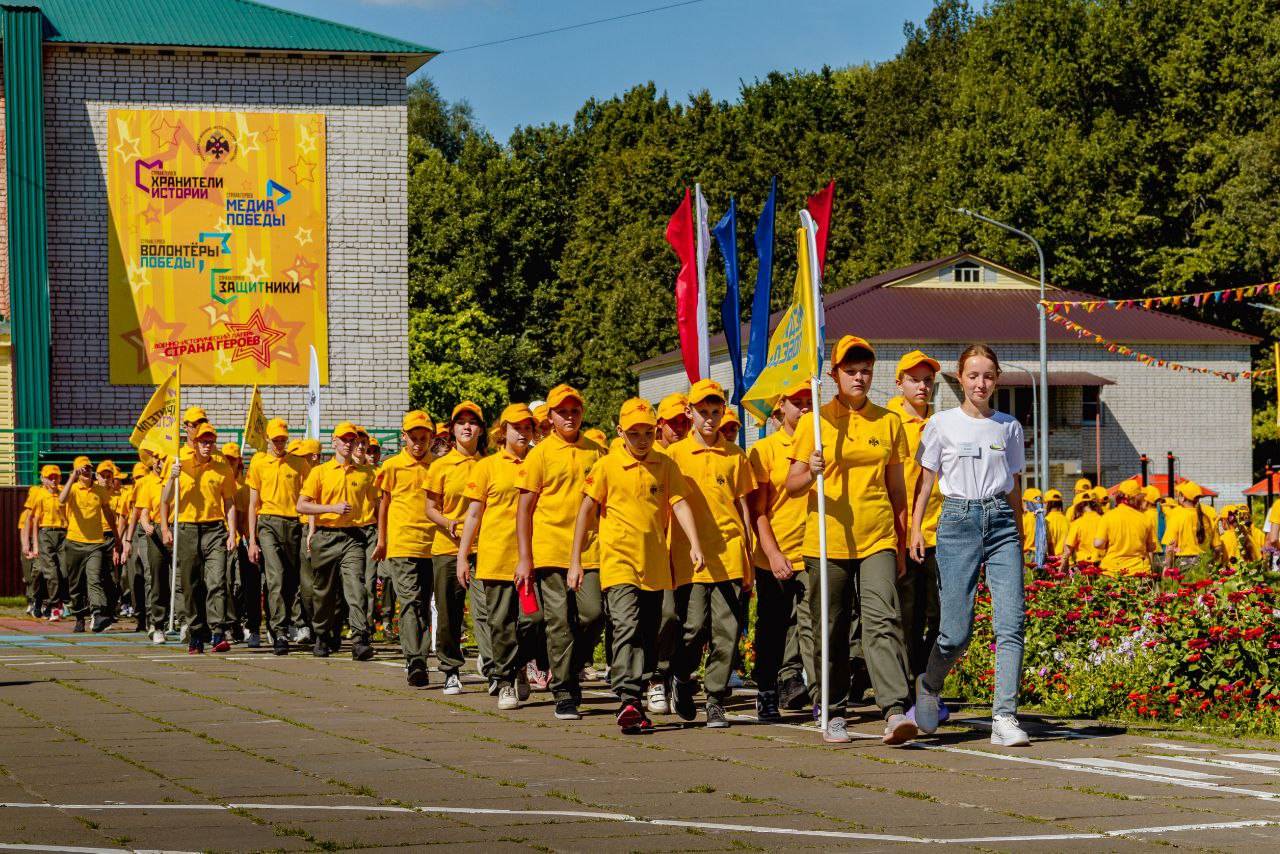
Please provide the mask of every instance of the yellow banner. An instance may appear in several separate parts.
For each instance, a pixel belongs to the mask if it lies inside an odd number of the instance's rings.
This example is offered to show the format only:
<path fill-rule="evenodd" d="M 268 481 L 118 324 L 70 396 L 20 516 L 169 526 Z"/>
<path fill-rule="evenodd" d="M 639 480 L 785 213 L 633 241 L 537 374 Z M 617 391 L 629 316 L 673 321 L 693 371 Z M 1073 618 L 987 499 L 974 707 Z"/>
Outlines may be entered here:
<path fill-rule="evenodd" d="M 244 385 L 259 382 L 277 385 L 307 385 L 309 344 L 317 347 L 323 382 L 327 382 L 327 292 L 326 143 L 324 115 L 190 110 L 109 110 L 107 135 L 109 234 L 109 373 L 112 384 L 154 384 L 181 361 L 187 384 Z"/>
<path fill-rule="evenodd" d="M 252 394 L 243 433 L 242 447 L 251 447 L 260 452 L 266 452 L 268 442 L 266 431 L 267 421 L 264 412 L 261 396 L 257 385 L 255 385 Z"/>
<path fill-rule="evenodd" d="M 798 266 L 792 303 L 782 316 L 769 341 L 766 365 L 754 383 L 743 396 L 742 405 L 762 423 L 768 419 L 776 402 L 783 392 L 799 383 L 807 383 L 818 371 L 818 348 L 823 345 L 818 340 L 815 328 L 815 309 L 805 228 L 799 228 L 796 233 Z"/>
<path fill-rule="evenodd" d="M 164 381 L 160 383 L 138 418 L 129 441 L 136 448 L 140 448 L 144 441 L 150 440 L 151 444 L 169 454 L 177 454 L 181 440 L 182 430 L 179 416 L 180 406 L 180 370 L 175 367 Z"/>

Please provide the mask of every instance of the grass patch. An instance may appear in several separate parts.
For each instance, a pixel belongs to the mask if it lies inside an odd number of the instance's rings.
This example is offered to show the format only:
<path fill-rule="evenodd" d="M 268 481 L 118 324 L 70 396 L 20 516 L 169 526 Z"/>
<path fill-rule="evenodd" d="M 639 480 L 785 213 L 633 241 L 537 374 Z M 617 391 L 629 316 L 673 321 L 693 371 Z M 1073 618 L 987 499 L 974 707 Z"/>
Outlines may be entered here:
<path fill-rule="evenodd" d="M 1137 801 L 1146 800 L 1141 796 L 1133 796 L 1120 793 L 1097 789 L 1092 787 L 1084 786 L 1080 787 L 1068 786 L 1064 786 L 1064 790 L 1073 791 L 1079 793 L 1098 796 L 1123 801 Z"/>
<path fill-rule="evenodd" d="M 699 784 L 684 790 L 683 793 L 713 793 L 717 790 L 715 787 L 705 783 L 703 784 Z"/>
<path fill-rule="evenodd" d="M 899 789 L 895 791 L 896 795 L 907 798 L 935 803 L 939 801 L 933 796 L 923 792 L 912 790 Z"/>
<path fill-rule="evenodd" d="M 770 802 L 773 799 L 767 798 L 761 798 L 735 793 L 731 793 L 727 796 L 732 800 L 740 803 L 753 804 L 762 804 Z"/>

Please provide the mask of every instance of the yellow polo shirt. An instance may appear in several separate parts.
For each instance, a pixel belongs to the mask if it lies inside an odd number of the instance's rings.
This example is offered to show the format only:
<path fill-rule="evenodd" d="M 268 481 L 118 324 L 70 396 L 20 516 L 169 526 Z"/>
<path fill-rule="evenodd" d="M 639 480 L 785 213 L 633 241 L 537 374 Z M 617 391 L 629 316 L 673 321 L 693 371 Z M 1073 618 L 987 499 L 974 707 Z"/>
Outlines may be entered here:
<path fill-rule="evenodd" d="M 428 558 L 432 556 L 432 542 L 437 528 L 427 519 L 427 493 L 426 488 L 433 459 L 428 452 L 421 460 L 415 459 L 406 449 L 382 463 L 378 476 L 380 491 L 390 496 L 387 514 L 387 558 Z"/>
<path fill-rule="evenodd" d="M 367 518 L 373 492 L 374 471 L 371 465 L 353 463 L 341 464 L 336 457 L 311 469 L 302 485 L 301 493 L 316 503 L 328 505 L 346 502 L 351 505 L 351 512 L 345 516 L 332 513 L 316 514 L 316 526 L 327 528 L 349 528 L 358 526 L 357 520 Z"/>
<path fill-rule="evenodd" d="M 1258 558 L 1251 558 L 1245 552 L 1236 529 L 1228 528 L 1220 533 L 1220 538 L 1227 561 L 1245 561 Z M 1265 542 L 1265 536 L 1261 530 L 1251 526 L 1248 530 L 1248 537 L 1249 543 L 1255 555 L 1261 556 L 1263 546 Z"/>
<path fill-rule="evenodd" d="M 142 509 L 148 512 L 151 524 L 158 525 L 160 520 L 160 500 L 162 489 L 162 480 L 153 473 L 148 473 L 137 480 L 134 493 L 134 503 L 141 513 Z"/>
<path fill-rule="evenodd" d="M 1207 551 L 1211 551 L 1220 541 L 1214 517 L 1198 505 L 1193 508 L 1180 505 L 1166 512 L 1166 526 L 1162 544 L 1176 546 L 1178 557 L 1198 556 Z M 1204 516 L 1205 538 L 1203 544 L 1197 540 L 1197 511 Z"/>
<path fill-rule="evenodd" d="M 1022 514 L 1022 528 L 1024 540 L 1023 551 L 1030 552 L 1035 550 L 1036 546 L 1036 537 L 1035 533 L 1036 525 L 1036 518 L 1034 513 L 1030 511 L 1024 511 Z"/>
<path fill-rule="evenodd" d="M 592 498 L 599 506 L 599 540 L 600 580 L 602 589 L 627 583 L 647 591 L 673 589 L 673 579 L 666 532 L 670 521 L 670 508 L 686 497 L 686 481 L 676 464 L 665 454 L 648 453 L 643 461 L 637 459 L 625 448 L 611 452 L 597 460 L 583 482 L 582 493 Z"/>
<path fill-rule="evenodd" d="M 908 504 L 908 519 L 913 518 L 914 512 L 913 498 L 915 486 L 924 471 L 916 459 L 922 436 L 928 417 L 921 418 L 900 394 L 888 401 L 886 408 L 901 418 L 907 443 L 907 454 L 902 461 Z M 922 526 L 922 534 L 927 547 L 936 547 L 936 534 L 942 508 L 943 499 L 936 477 L 933 488 L 928 498 Z M 1033 542 L 1028 548 L 1034 548 Z"/>
<path fill-rule="evenodd" d="M 792 463 L 791 454 L 793 438 L 782 429 L 753 444 L 748 453 L 748 459 L 758 488 L 769 488 L 768 518 L 779 547 L 796 571 L 804 571 L 803 546 L 808 509 L 806 496 L 790 497 L 784 485 Z M 767 571 L 770 565 L 757 536 L 753 556 L 754 565 Z"/>
<path fill-rule="evenodd" d="M 1100 566 L 1103 571 L 1112 576 L 1133 575 L 1147 572 L 1151 569 L 1150 555 L 1157 550 L 1155 531 L 1143 512 L 1127 505 L 1119 505 L 1110 512 L 1104 515 L 1095 533 L 1096 538 L 1104 542 Z"/>
<path fill-rule="evenodd" d="M 447 518 L 462 521 L 465 516 L 467 501 L 464 494 L 474 468 L 482 458 L 478 456 L 466 456 L 454 448 L 431 464 L 427 480 L 426 490 L 437 497 L 437 504 L 440 514 Z M 449 537 L 446 531 L 436 525 L 431 547 L 432 555 L 457 555 L 458 543 Z M 477 550 L 473 543 L 472 554 Z"/>
<path fill-rule="evenodd" d="M 67 525 L 67 540 L 82 543 L 99 544 L 105 542 L 105 526 L 103 508 L 108 507 L 111 497 L 106 488 L 95 484 L 87 487 L 76 481 L 72 486 L 65 506 Z"/>
<path fill-rule="evenodd" d="M 299 515 L 296 508 L 302 485 L 309 470 L 307 461 L 291 453 L 278 458 L 268 451 L 252 455 L 245 484 L 259 492 L 258 515 L 275 516 L 297 519 Z"/>
<path fill-rule="evenodd" d="M 463 495 L 466 500 L 483 502 L 484 506 L 477 546 L 476 578 L 486 581 L 513 581 L 517 559 L 516 510 L 523 480 L 524 461 L 504 449 L 479 461 L 471 470 L 471 475 L 465 486 Z"/>
<path fill-rule="evenodd" d="M 1076 562 L 1082 562 L 1096 563 L 1102 558 L 1102 552 L 1093 545 L 1103 518 L 1104 517 L 1090 509 L 1085 511 L 1077 518 L 1070 521 L 1066 537 L 1065 544 L 1073 549 Z"/>
<path fill-rule="evenodd" d="M 183 523 L 203 523 L 226 521 L 225 501 L 234 500 L 237 485 L 231 468 L 221 458 L 211 458 L 208 463 L 199 464 L 193 455 L 183 460 L 178 484 L 178 522 Z"/>
<path fill-rule="evenodd" d="M 826 504 L 827 557 L 844 560 L 864 558 L 884 550 L 897 551 L 899 544 L 893 509 L 887 489 L 886 470 L 889 465 L 902 463 L 908 455 L 905 432 L 898 416 L 867 400 L 858 411 L 851 410 L 837 398 L 821 406 L 821 425 L 824 460 L 824 488 Z M 819 525 L 825 522 L 818 516 L 816 486 L 808 495 L 808 514 L 803 552 L 808 557 L 819 556 Z M 791 460 L 807 463 L 814 449 L 813 421 L 806 417 L 798 424 L 791 451 Z"/>
<path fill-rule="evenodd" d="M 577 441 L 570 443 L 554 432 L 537 444 L 527 455 L 522 471 L 521 489 L 537 494 L 532 527 L 532 554 L 534 568 L 567 568 L 569 564 L 575 525 L 587 474 L 605 452 L 598 444 L 580 434 Z M 595 537 L 591 536 L 581 555 L 581 567 L 594 568 L 599 566 Z"/>
<path fill-rule="evenodd" d="M 58 493 L 52 492 L 42 486 L 34 499 L 29 499 L 29 507 L 36 516 L 39 528 L 65 529 L 68 527 L 67 510 L 59 501 Z"/>
<path fill-rule="evenodd" d="M 1046 554 L 1062 555 L 1063 553 L 1069 527 L 1069 523 L 1064 512 L 1060 510 L 1054 510 L 1046 513 L 1045 518 L 1048 543 Z"/>
<path fill-rule="evenodd" d="M 669 525 L 669 547 L 676 588 L 694 582 L 707 583 L 742 579 L 749 570 L 750 557 L 746 547 L 746 528 L 739 509 L 738 499 L 747 497 L 757 485 L 746 455 L 737 445 L 718 437 L 715 445 L 708 446 L 692 433 L 684 439 L 670 446 L 666 452 L 685 477 L 685 495 L 693 514 L 705 564 L 695 572 L 689 556 L 689 541 L 680 525 Z"/>

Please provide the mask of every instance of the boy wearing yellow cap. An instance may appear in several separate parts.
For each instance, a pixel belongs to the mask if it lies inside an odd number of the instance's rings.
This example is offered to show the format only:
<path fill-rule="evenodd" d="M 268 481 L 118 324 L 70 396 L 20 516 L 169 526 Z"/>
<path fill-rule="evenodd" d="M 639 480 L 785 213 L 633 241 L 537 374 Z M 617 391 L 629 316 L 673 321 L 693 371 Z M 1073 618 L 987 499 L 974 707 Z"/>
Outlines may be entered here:
<path fill-rule="evenodd" d="M 48 617 L 51 622 L 61 619 L 61 604 L 67 601 L 68 593 L 63 552 L 67 528 L 66 512 L 58 499 L 62 485 L 60 468 L 56 465 L 48 464 L 41 468 L 41 484 L 33 493 L 29 493 L 25 508 L 29 511 L 28 540 L 36 568 L 43 576 L 48 599 Z"/>
<path fill-rule="evenodd" d="M 355 520 L 356 526 L 360 529 L 364 544 L 363 583 L 364 589 L 365 624 L 369 633 L 375 629 L 374 616 L 375 611 L 373 598 L 376 592 L 377 562 L 373 557 L 377 542 L 377 514 L 381 499 L 381 491 L 377 484 L 377 468 L 369 452 L 373 438 L 365 427 L 357 425 L 357 441 L 353 453 L 353 460 L 358 464 L 367 466 L 375 472 L 367 502 L 364 503 L 365 510 L 363 515 Z"/>
<path fill-rule="evenodd" d="M 617 426 L 625 447 L 600 457 L 583 480 L 570 555 L 570 572 L 580 571 L 592 529 L 598 525 L 599 574 L 606 601 L 612 641 L 609 674 L 612 689 L 621 702 L 617 720 L 624 733 L 637 733 L 653 728 L 642 708 L 642 694 L 656 667 L 656 645 L 664 591 L 672 587 L 666 532 L 673 515 L 690 545 L 689 564 L 699 567 L 703 562 L 697 526 L 686 498 L 687 485 L 684 476 L 670 457 L 653 451 L 657 417 L 647 400 L 632 398 L 622 405 Z"/>
<path fill-rule="evenodd" d="M 372 556 L 387 574 L 401 607 L 399 639 L 406 662 L 406 680 L 412 687 L 426 687 L 428 680 L 427 657 L 431 647 L 426 633 L 430 619 L 428 604 L 432 582 L 432 540 L 436 531 L 427 516 L 427 484 L 433 459 L 428 452 L 436 428 L 423 410 L 413 410 L 404 415 L 401 425 L 401 452 L 384 462 L 378 477 L 380 492 L 376 546 Z"/>
<path fill-rule="evenodd" d="M 1101 555 L 1099 564 L 1104 573 L 1113 577 L 1140 575 L 1150 571 L 1152 554 L 1156 551 L 1156 536 L 1150 521 L 1137 506 L 1142 500 L 1141 489 L 1134 479 L 1122 481 L 1116 488 L 1117 506 L 1102 517 L 1095 534 L 1094 545 Z"/>
<path fill-rule="evenodd" d="M 457 553 L 469 553 L 473 543 L 478 547 L 474 577 L 483 587 L 487 610 L 486 617 L 492 650 L 492 677 L 497 680 L 498 709 L 513 710 L 528 697 L 528 684 L 520 680 L 526 663 L 534 658 L 535 624 L 521 618 L 515 572 L 518 550 L 517 527 L 517 508 L 526 474 L 525 464 L 535 430 L 533 414 L 525 404 L 510 404 L 503 412 L 499 421 L 503 434 L 502 450 L 482 459 L 472 469 L 463 493 L 468 504 Z M 471 563 L 459 560 L 457 564 L 458 583 L 464 587 L 471 586 Z M 527 595 L 533 592 L 532 581 L 524 581 L 520 584 Z"/>
<path fill-rule="evenodd" d="M 302 486 L 297 505 L 299 514 L 314 516 L 315 531 L 306 538 L 311 561 L 313 608 L 312 624 L 315 636 L 313 655 L 324 658 L 339 649 L 342 616 L 339 612 L 340 602 L 344 597 L 347 605 L 347 622 L 351 629 L 353 660 L 366 661 L 374 657 L 365 616 L 365 537 L 359 522 L 369 516 L 374 480 L 373 467 L 355 462 L 354 453 L 359 429 L 350 422 L 340 422 L 333 431 L 334 458 L 311 469 Z"/>
<path fill-rule="evenodd" d="M 459 553 L 459 539 L 468 505 L 465 493 L 474 468 L 484 456 L 488 446 L 488 437 L 482 408 L 468 399 L 454 406 L 448 424 L 452 449 L 431 464 L 426 487 L 428 519 L 436 526 L 432 541 L 432 592 L 436 611 L 435 640 L 438 665 L 445 675 L 446 689 L 451 693 L 461 693 L 459 671 L 463 664 L 462 637 L 465 605 L 469 591 L 475 638 L 483 674 L 490 679 L 490 695 L 498 693 L 492 673 L 492 654 L 483 586 L 478 580 L 469 589 L 459 584 L 459 564 L 466 562 L 470 571 L 475 565 L 475 550 Z"/>
<path fill-rule="evenodd" d="M 581 698 L 580 671 L 591 658 L 602 629 L 602 594 L 598 561 L 594 541 L 588 541 L 577 574 L 569 570 L 574 528 L 586 475 L 606 449 L 582 434 L 583 399 L 579 391 L 564 383 L 550 390 L 546 404 L 552 430 L 530 451 L 520 472 L 517 523 L 518 560 L 515 571 L 516 584 L 536 583 L 541 603 L 551 675 L 549 686 L 555 699 L 555 717 L 561 720 L 577 720 Z"/>
<path fill-rule="evenodd" d="M 1063 495 L 1058 489 L 1050 489 L 1045 492 L 1043 496 L 1045 504 L 1045 524 L 1047 541 L 1045 555 L 1062 555 L 1065 548 L 1065 542 L 1069 526 L 1069 521 L 1066 516 L 1063 507 Z"/>
<path fill-rule="evenodd" d="M 1064 545 L 1064 558 L 1067 565 L 1082 564 L 1097 565 L 1103 554 L 1094 545 L 1102 518 L 1102 507 L 1107 495 L 1106 490 L 1099 487 L 1081 491 L 1073 505 L 1070 516 L 1070 521 Z"/>
<path fill-rule="evenodd" d="M 237 541 L 234 549 L 228 551 L 227 559 L 228 597 L 228 619 L 232 632 L 238 633 L 236 639 L 242 634 L 248 648 L 258 648 L 260 644 L 262 578 L 259 564 L 251 560 L 248 551 L 248 542 L 242 531 L 247 525 L 251 489 L 245 476 L 243 459 L 239 445 L 228 442 L 221 447 L 222 456 L 232 470 L 236 485 L 234 502 L 238 521 Z"/>
<path fill-rule="evenodd" d="M 808 707 L 808 692 L 801 677 L 804 673 L 811 685 L 817 677 L 812 668 L 814 637 L 807 601 L 809 576 L 804 566 L 802 550 L 807 514 L 807 498 L 788 494 L 785 484 L 791 465 L 790 452 L 796 429 L 812 406 L 810 386 L 801 381 L 784 391 L 776 407 L 781 417 L 779 429 L 753 444 L 748 454 L 757 486 L 751 497 L 755 538 L 754 565 L 758 604 L 755 640 L 756 663 L 753 675 L 758 687 L 756 706 L 758 719 L 768 721 L 780 718 L 779 707 L 794 710 Z"/>
<path fill-rule="evenodd" d="M 144 440 L 139 449 L 145 471 L 135 478 L 134 507 L 129 523 L 133 531 L 133 548 L 139 557 L 143 572 L 145 592 L 143 621 L 150 629 L 150 638 L 153 643 L 163 644 L 167 641 L 164 629 L 170 604 L 170 552 L 163 538 L 167 525 L 162 527 L 161 497 L 164 480 L 165 460 L 160 448 L 149 440 Z"/>
<path fill-rule="evenodd" d="M 718 432 L 728 398 L 718 382 L 706 378 L 691 386 L 686 413 L 692 425 L 688 436 L 666 450 L 686 479 L 686 491 L 705 562 L 695 567 L 690 557 L 691 543 L 680 526 L 670 528 L 670 550 L 677 608 L 683 607 L 686 615 L 679 647 L 673 657 L 670 696 L 677 715 L 689 722 L 697 716 L 692 677 L 701 659 L 704 643 L 709 648 L 702 682 L 707 698 L 705 710 L 708 728 L 723 728 L 729 725 L 722 705 L 730 693 L 728 682 L 740 626 L 739 613 L 739 592 L 752 586 L 754 579 L 750 559 L 752 547 L 747 499 L 757 485 L 746 456 L 738 446 L 727 443 Z"/>
<path fill-rule="evenodd" d="M 26 613 L 31 616 L 40 617 L 44 609 L 45 591 L 44 579 L 36 560 L 36 548 L 31 537 L 31 521 L 33 514 L 31 507 L 41 487 L 37 485 L 30 486 L 18 521 L 21 563 L 27 604 Z"/>
<path fill-rule="evenodd" d="M 296 505 L 308 468 L 306 461 L 300 456 L 288 452 L 289 432 L 287 423 L 281 419 L 273 419 L 267 423 L 266 432 L 269 444 L 265 452 L 252 455 L 246 480 L 249 490 L 249 505 L 247 526 L 248 556 L 265 577 L 268 629 L 276 656 L 289 652 L 289 632 L 302 621 L 296 602 L 300 583 L 301 527 Z"/>
<path fill-rule="evenodd" d="M 207 640 L 215 653 L 230 650 L 228 602 L 230 587 L 226 573 L 228 552 L 236 548 L 238 524 L 235 503 L 236 482 L 233 472 L 216 449 L 216 431 L 206 420 L 195 429 L 195 448 L 187 458 L 174 461 L 161 495 L 162 504 L 174 501 L 177 505 L 176 553 L 184 615 L 187 620 L 188 654 L 202 654 Z"/>
<path fill-rule="evenodd" d="M 1169 569 L 1175 564 L 1184 569 L 1193 566 L 1200 560 L 1202 555 L 1209 554 L 1216 560 L 1221 560 L 1221 541 L 1214 518 L 1198 501 L 1204 494 L 1199 485 L 1189 480 L 1185 480 L 1174 487 L 1179 505 L 1167 514 L 1165 531 L 1162 543 L 1165 547 L 1165 568 Z"/>
<path fill-rule="evenodd" d="M 76 618 L 74 632 L 85 631 L 85 616 L 93 609 L 93 631 L 102 632 L 114 621 L 114 604 L 106 600 L 102 580 L 106 571 L 104 562 L 114 560 L 119 553 L 118 540 L 108 547 L 106 532 L 115 528 L 116 520 L 107 489 L 96 481 L 94 470 L 88 458 L 83 456 L 75 458 L 72 475 L 62 487 L 58 499 L 66 514 L 67 532 L 63 552 L 71 609 Z M 112 554 L 105 553 L 108 548 L 112 548 Z"/>
<path fill-rule="evenodd" d="M 657 641 L 658 661 L 654 678 L 646 692 L 646 704 L 648 711 L 660 714 L 666 713 L 669 709 L 667 691 L 669 686 L 671 663 L 680 644 L 685 616 L 684 599 L 676 597 L 674 590 L 666 590 L 664 594 Z M 664 397 L 657 406 L 657 441 L 651 450 L 658 453 L 665 453 L 667 449 L 687 436 L 691 424 L 687 415 L 688 398 L 684 393 L 677 392 Z"/>
<path fill-rule="evenodd" d="M 867 668 L 885 722 L 884 743 L 900 744 L 915 736 L 917 727 L 906 715 L 909 694 L 907 654 L 896 579 L 906 574 L 907 498 L 903 462 L 908 455 L 906 435 L 900 417 L 868 399 L 876 355 L 869 341 L 849 334 L 838 341 L 833 351 L 831 371 L 838 395 L 816 414 L 822 437 L 822 452 L 816 450 L 813 424 L 808 418 L 799 425 L 791 451 L 792 465 L 786 485 L 792 495 L 809 494 L 809 509 L 803 553 L 811 574 L 819 572 L 819 525 L 825 525 L 829 587 L 828 632 L 830 639 L 830 717 L 822 738 L 829 743 L 849 743 L 844 717 L 850 684 L 848 639 L 853 611 L 858 609 Z M 818 516 L 814 485 L 818 472 L 824 475 L 826 518 Z M 819 585 L 811 584 L 809 603 L 816 630 L 821 628 Z M 819 700 L 820 680 L 810 687 L 812 700 Z"/>

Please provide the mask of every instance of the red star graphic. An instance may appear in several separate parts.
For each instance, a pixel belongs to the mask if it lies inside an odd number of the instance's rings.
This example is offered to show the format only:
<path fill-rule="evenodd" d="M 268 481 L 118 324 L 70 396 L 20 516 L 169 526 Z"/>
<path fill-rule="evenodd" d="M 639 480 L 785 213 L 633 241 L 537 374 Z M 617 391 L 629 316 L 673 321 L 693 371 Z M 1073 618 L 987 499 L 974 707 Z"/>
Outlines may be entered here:
<path fill-rule="evenodd" d="M 238 345 L 232 355 L 232 362 L 251 357 L 262 369 L 269 368 L 271 363 L 271 347 L 287 336 L 284 332 L 267 326 L 262 316 L 261 309 L 257 309 L 245 323 L 225 323 L 231 334 L 240 334 L 257 335 L 257 343 L 253 345 Z"/>
<path fill-rule="evenodd" d="M 140 215 L 145 223 L 152 224 L 158 224 L 161 219 L 161 207 L 151 202 Z"/>
<path fill-rule="evenodd" d="M 176 147 L 178 143 L 178 137 L 184 126 L 180 121 L 172 121 L 167 117 L 163 117 L 157 122 L 153 123 L 152 128 L 153 137 L 156 147 Z"/>
<path fill-rule="evenodd" d="M 306 324 L 302 321 L 294 322 L 285 321 L 273 305 L 265 309 L 264 318 L 268 325 L 273 328 L 284 330 L 286 334 L 286 339 L 283 345 L 276 350 L 275 354 L 291 364 L 300 365 L 302 352 L 297 340 Z"/>
<path fill-rule="evenodd" d="M 302 255 L 296 255 L 292 266 L 283 271 L 302 287 L 314 288 L 315 284 L 314 278 L 316 272 L 320 265 L 316 262 L 310 261 Z"/>
<path fill-rule="evenodd" d="M 154 308 L 148 307 L 144 314 L 139 327 L 122 334 L 122 338 L 137 350 L 137 372 L 141 374 L 146 373 L 151 362 L 165 362 L 174 363 L 177 359 L 167 359 L 161 351 L 153 351 L 149 348 L 148 341 L 165 341 L 175 339 L 183 330 L 186 324 L 166 322 Z M 157 334 L 154 330 L 161 330 Z"/>
<path fill-rule="evenodd" d="M 294 165 L 289 167 L 289 171 L 293 173 L 296 183 L 300 184 L 305 183 L 313 183 L 315 178 L 315 173 L 317 169 L 317 164 L 308 160 L 304 157 L 299 156 Z"/>

